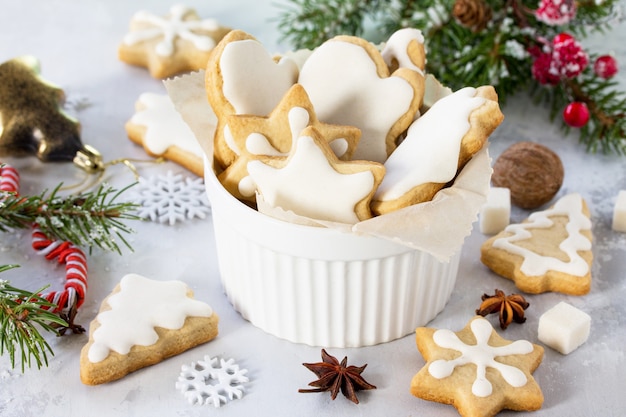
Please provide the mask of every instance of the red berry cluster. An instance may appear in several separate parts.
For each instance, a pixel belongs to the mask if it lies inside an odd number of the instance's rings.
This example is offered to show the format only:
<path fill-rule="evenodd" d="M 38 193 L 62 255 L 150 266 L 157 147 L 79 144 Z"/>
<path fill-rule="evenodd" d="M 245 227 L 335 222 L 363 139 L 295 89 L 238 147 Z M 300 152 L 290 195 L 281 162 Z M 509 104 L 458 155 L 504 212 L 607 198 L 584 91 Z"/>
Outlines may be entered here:
<path fill-rule="evenodd" d="M 554 37 L 551 43 L 547 44 L 542 52 L 535 54 L 535 59 L 532 66 L 532 75 L 540 83 L 554 85 L 558 84 L 564 79 L 569 79 L 578 76 L 586 67 L 589 61 L 588 56 L 578 41 L 572 36 L 566 33 L 562 33 Z"/>
<path fill-rule="evenodd" d="M 543 50 L 532 53 L 534 60 L 531 70 L 534 78 L 540 83 L 546 85 L 556 85 L 565 80 L 574 78 L 583 72 L 589 63 L 589 58 L 579 42 L 572 36 L 566 33 L 561 33 L 553 38 L 552 42 L 546 42 Z M 590 116 L 590 110 L 585 102 L 575 101 L 568 104 L 563 112 L 563 120 L 570 126 L 580 128 L 588 123 Z M 615 75 L 618 71 L 617 62 L 612 55 L 604 55 L 597 58 L 594 64 L 594 71 L 597 76 L 606 79 Z"/>
<path fill-rule="evenodd" d="M 572 0 L 541 0 L 538 9 L 534 12 L 537 19 L 549 25 L 558 26 L 569 23 L 576 16 L 576 3 Z"/>

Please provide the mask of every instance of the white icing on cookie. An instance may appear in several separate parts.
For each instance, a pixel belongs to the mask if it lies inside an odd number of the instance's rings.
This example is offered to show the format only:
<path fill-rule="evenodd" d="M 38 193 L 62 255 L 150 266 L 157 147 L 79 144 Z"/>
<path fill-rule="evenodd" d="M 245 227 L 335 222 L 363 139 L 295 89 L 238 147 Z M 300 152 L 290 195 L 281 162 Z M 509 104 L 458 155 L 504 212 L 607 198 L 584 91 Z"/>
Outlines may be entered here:
<path fill-rule="evenodd" d="M 283 57 L 277 64 L 265 49 L 262 44 L 255 40 L 248 39 L 231 42 L 225 46 L 219 61 L 219 65 L 223 80 L 222 92 L 238 114 L 246 114 L 266 116 L 274 109 L 284 95 L 297 80 L 298 74 L 298 69 L 295 63 L 288 58 Z"/>
<path fill-rule="evenodd" d="M 300 136 L 294 144 L 296 150 L 290 157 L 284 167 L 279 169 L 269 166 L 258 160 L 249 162 L 247 168 L 249 173 L 266 202 L 272 206 L 290 210 L 300 215 L 312 218 L 353 224 L 359 221 L 355 211 L 355 205 L 370 193 L 374 184 L 374 178 L 372 173 L 368 171 L 351 174 L 341 174 L 333 168 L 320 148 L 313 138 L 309 136 Z"/>
<path fill-rule="evenodd" d="M 417 72 L 423 76 L 424 74 L 423 69 L 415 65 L 408 53 L 409 44 L 414 41 L 424 44 L 424 36 L 420 30 L 412 28 L 405 28 L 397 31 L 388 39 L 382 51 L 383 58 L 388 66 L 391 66 L 393 60 L 395 59 L 398 63 L 399 67 L 404 68 L 408 68 Z"/>
<path fill-rule="evenodd" d="M 388 132 L 397 121 L 409 111 L 414 95 L 414 90 L 406 80 L 398 77 L 379 78 L 376 65 L 366 50 L 360 46 L 342 41 L 330 40 L 314 50 L 302 67 L 298 82 L 304 86 L 315 109 L 318 119 L 324 122 L 358 127 L 362 132 L 361 139 L 353 156 L 355 160 L 360 159 L 381 162 L 387 159 L 386 140 Z"/>
<path fill-rule="evenodd" d="M 329 144 L 335 155 L 339 158 L 341 158 L 348 150 L 349 145 L 347 140 L 344 138 L 339 138 L 332 140 Z"/>
<path fill-rule="evenodd" d="M 224 140 L 229 149 L 231 149 L 236 155 L 240 155 L 241 151 L 238 146 L 232 134 L 228 125 L 224 125 L 223 132 L 223 134 Z"/>
<path fill-rule="evenodd" d="M 93 363 L 100 362 L 108 356 L 111 350 L 121 354 L 127 354 L 133 346 L 148 346 L 157 342 L 159 336 L 153 328 L 158 327 L 169 329 L 178 329 L 182 328 L 187 317 L 210 317 L 213 313 L 211 307 L 204 303 L 187 297 L 187 285 L 180 281 L 155 281 L 136 274 L 127 274 L 120 282 L 120 291 L 110 296 L 107 302 L 111 309 L 99 313 L 96 320 L 101 324 L 93 333 L 94 341 L 88 352 L 88 358 Z"/>
<path fill-rule="evenodd" d="M 129 46 L 163 36 L 163 40 L 156 44 L 155 49 L 157 55 L 164 56 L 170 56 L 174 53 L 176 37 L 192 42 L 197 49 L 203 51 L 208 51 L 215 47 L 215 41 L 211 36 L 196 33 L 193 31 L 213 31 L 219 29 L 219 25 L 215 19 L 194 20 L 196 19 L 185 20 L 186 15 L 194 10 L 182 5 L 173 5 L 170 10 L 170 15 L 166 17 L 157 16 L 146 11 L 140 11 L 135 14 L 133 21 L 140 23 L 149 23 L 151 26 L 145 29 L 133 31 L 127 34 L 122 41 Z"/>
<path fill-rule="evenodd" d="M 437 101 L 425 114 L 411 124 L 407 132 L 407 137 L 389 157 L 385 163 L 386 174 L 373 199 L 380 201 L 387 201 L 397 199 L 409 191 L 415 186 L 427 183 L 446 183 L 454 178 L 457 171 L 461 140 L 470 128 L 469 117 L 470 113 L 482 105 L 487 99 L 480 97 L 474 97 L 476 89 L 471 87 L 466 87 Z"/>
<path fill-rule="evenodd" d="M 253 132 L 246 137 L 245 145 L 246 151 L 253 155 L 260 156 L 260 155 L 273 156 L 285 156 L 289 153 L 282 152 L 275 148 L 270 142 L 266 136 L 259 132 Z M 310 118 L 307 110 L 301 107 L 296 106 L 291 109 L 287 115 L 292 142 L 297 139 L 300 133 L 309 123 Z M 247 196 L 255 194 L 253 192 Z M 229 138 L 233 138 L 231 134 Z"/>
<path fill-rule="evenodd" d="M 177 111 L 168 95 L 164 95 L 152 93 L 144 93 L 139 96 L 139 101 L 145 108 L 134 114 L 130 120 L 131 123 L 147 127 L 143 140 L 143 145 L 152 153 L 156 155 L 162 155 L 169 147 L 174 145 L 197 156 L 202 157 L 203 153 L 202 149 L 191 130 Z M 213 119 L 213 127 L 218 123 L 215 115 L 211 113 L 206 115 L 207 118 Z"/>
<path fill-rule="evenodd" d="M 476 364 L 476 378 L 472 386 L 472 393 L 479 397 L 486 397 L 492 394 L 492 385 L 486 377 L 486 371 L 487 367 L 493 368 L 499 371 L 503 379 L 510 385 L 517 388 L 524 386 L 527 382 L 527 377 L 520 369 L 497 361 L 496 357 L 527 354 L 533 352 L 533 345 L 525 340 L 519 340 L 505 346 L 489 346 L 489 341 L 493 328 L 487 320 L 479 318 L 472 321 L 470 327 L 476 339 L 476 345 L 469 345 L 460 340 L 454 332 L 446 329 L 437 330 L 433 335 L 433 340 L 438 346 L 459 351 L 462 355 L 452 360 L 436 360 L 429 365 L 428 370 L 433 377 L 439 379 L 445 378 L 451 375 L 456 367 L 471 363 Z"/>
<path fill-rule="evenodd" d="M 241 195 L 245 197 L 250 197 L 254 196 L 257 190 L 257 186 L 251 177 L 248 175 L 242 178 L 238 184 L 238 190 Z"/>
<path fill-rule="evenodd" d="M 591 221 L 583 212 L 583 201 L 580 194 L 572 193 L 559 199 L 552 209 L 536 212 L 530 215 L 527 222 L 509 225 L 505 228 L 505 232 L 513 233 L 512 236 L 500 238 L 494 241 L 493 246 L 523 257 L 523 262 L 520 268 L 521 272 L 528 276 L 538 276 L 545 275 L 550 270 L 557 271 L 576 276 L 585 276 L 589 271 L 589 265 L 577 252 L 591 250 L 591 241 L 580 232 L 584 230 L 591 230 Z M 569 261 L 565 262 L 554 257 L 544 256 L 515 244 L 515 242 L 532 238 L 532 229 L 549 228 L 555 223 L 549 218 L 553 216 L 568 216 L 568 222 L 565 228 L 569 236 L 559 244 L 559 249 L 568 255 Z"/>
<path fill-rule="evenodd" d="M 254 155 L 280 156 L 284 156 L 287 154 L 281 152 L 271 145 L 268 139 L 263 134 L 256 132 L 252 132 L 246 139 L 246 147 L 247 151 Z"/>

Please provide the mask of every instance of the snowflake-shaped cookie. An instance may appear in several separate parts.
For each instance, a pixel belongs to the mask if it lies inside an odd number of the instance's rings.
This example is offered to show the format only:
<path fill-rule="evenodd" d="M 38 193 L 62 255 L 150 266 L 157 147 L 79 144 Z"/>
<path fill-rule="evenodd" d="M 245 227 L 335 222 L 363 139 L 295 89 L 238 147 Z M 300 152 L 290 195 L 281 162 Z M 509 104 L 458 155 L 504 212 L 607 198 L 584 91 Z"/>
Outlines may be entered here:
<path fill-rule="evenodd" d="M 503 409 L 522 410 L 535 410 L 541 407 L 543 400 L 543 393 L 531 374 L 542 361 L 543 348 L 524 340 L 511 342 L 499 336 L 488 321 L 482 317 L 476 316 L 459 332 L 421 327 L 416 330 L 417 346 L 427 363 L 414 377 L 411 383 L 411 394 L 423 399 L 454 405 L 463 417 L 476 416 L 493 416 Z"/>
<path fill-rule="evenodd" d="M 191 178 L 169 171 L 164 175 L 153 176 L 147 179 L 142 177 L 139 178 L 138 184 L 135 188 L 135 199 L 140 205 L 137 215 L 143 218 L 173 225 L 178 221 L 190 220 L 196 217 L 204 219 L 210 211 L 210 207 L 203 180 L 202 178 Z"/>
<path fill-rule="evenodd" d="M 219 25 L 215 19 L 201 19 L 194 9 L 181 5 L 174 5 L 167 16 L 158 16 L 146 11 L 138 11 L 131 20 L 130 30 L 123 39 L 118 51 L 121 60 L 131 64 L 146 67 L 155 78 L 164 78 L 182 72 L 204 68 L 208 59 L 209 54 L 216 44 L 229 30 Z"/>
<path fill-rule="evenodd" d="M 180 374 L 176 383 L 176 389 L 180 390 L 190 403 L 202 405 L 207 404 L 211 404 L 215 407 L 219 407 L 230 400 L 239 399 L 243 396 L 244 388 L 243 383 L 249 382 L 246 369 L 240 369 L 233 359 L 225 360 L 220 358 L 218 363 L 218 357 L 211 358 L 206 354 L 203 360 L 182 366 Z"/>

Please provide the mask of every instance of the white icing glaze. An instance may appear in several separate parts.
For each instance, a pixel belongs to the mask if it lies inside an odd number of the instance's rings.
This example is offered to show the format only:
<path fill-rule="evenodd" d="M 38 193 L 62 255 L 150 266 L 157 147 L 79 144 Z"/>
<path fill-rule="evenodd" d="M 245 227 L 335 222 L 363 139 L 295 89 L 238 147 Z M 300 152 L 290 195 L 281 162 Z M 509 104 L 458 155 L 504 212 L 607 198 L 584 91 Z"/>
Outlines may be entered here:
<path fill-rule="evenodd" d="M 142 93 L 139 98 L 139 102 L 143 104 L 144 109 L 134 114 L 130 121 L 135 124 L 145 126 L 146 128 L 143 145 L 151 152 L 156 155 L 162 155 L 170 146 L 175 145 L 202 158 L 203 152 L 192 131 L 177 111 L 168 95 L 164 95 L 152 93 Z M 213 127 L 217 123 L 216 116 L 212 113 L 205 116 L 214 120 Z"/>
<path fill-rule="evenodd" d="M 338 138 L 333 140 L 329 143 L 329 144 L 335 155 L 339 158 L 345 154 L 348 150 L 348 145 L 349 147 L 348 141 L 344 138 Z"/>
<path fill-rule="evenodd" d="M 155 281 L 136 274 L 127 274 L 120 282 L 120 291 L 108 297 L 108 304 L 112 309 L 98 313 L 97 320 L 101 325 L 93 333 L 94 342 L 88 352 L 88 357 L 91 362 L 96 363 L 102 361 L 108 356 L 111 350 L 121 354 L 127 354 L 133 345 L 148 346 L 157 342 L 158 335 L 153 328 L 158 327 L 169 329 L 178 329 L 182 328 L 187 317 L 210 317 L 213 313 L 211 307 L 204 303 L 187 297 L 187 285 L 180 281 Z"/>
<path fill-rule="evenodd" d="M 523 263 L 520 268 L 521 272 L 529 276 L 538 276 L 546 274 L 549 270 L 561 272 L 576 276 L 585 276 L 589 270 L 589 265 L 577 252 L 591 250 L 591 241 L 580 232 L 591 229 L 591 220 L 582 212 L 583 206 L 582 197 L 575 192 L 559 199 L 552 209 L 536 212 L 530 215 L 527 222 L 518 224 L 512 224 L 506 227 L 505 231 L 514 234 L 509 237 L 500 238 L 494 241 L 493 246 L 524 257 Z M 550 216 L 567 216 L 569 220 L 566 226 L 568 237 L 559 244 L 559 249 L 568 255 L 569 261 L 565 262 L 554 257 L 544 256 L 515 244 L 514 242 L 531 238 L 531 228 L 549 228 L 554 224 Z"/>
<path fill-rule="evenodd" d="M 240 155 L 241 151 L 236 143 L 228 125 L 224 125 L 223 135 L 224 137 L 225 142 L 229 149 L 231 149 L 236 155 Z"/>
<path fill-rule="evenodd" d="M 288 58 L 283 57 L 277 64 L 265 49 L 262 44 L 255 40 L 249 39 L 231 42 L 225 46 L 219 61 L 219 65 L 223 80 L 222 92 L 238 114 L 246 114 L 266 116 L 274 109 L 284 95 L 296 81 L 298 76 L 298 69 L 296 64 Z"/>
<path fill-rule="evenodd" d="M 289 110 L 288 115 L 288 119 L 290 130 L 292 142 L 296 140 L 299 136 L 303 129 L 307 127 L 310 121 L 310 117 L 308 111 L 304 108 L 297 106 L 295 106 Z"/>
<path fill-rule="evenodd" d="M 300 136 L 294 144 L 296 148 L 285 167 L 277 169 L 267 165 L 260 161 L 250 161 L 247 167 L 250 175 L 268 204 L 288 210 L 307 217 L 346 223 L 355 223 L 359 221 L 354 211 L 356 204 L 371 192 L 374 182 L 373 174 L 369 171 L 350 174 L 339 174 L 331 165 L 322 151 L 310 136 Z"/>
<path fill-rule="evenodd" d="M 411 28 L 404 28 L 393 33 L 386 43 L 382 51 L 383 58 L 388 66 L 390 67 L 394 58 L 398 63 L 399 67 L 404 68 L 408 68 L 417 72 L 423 76 L 424 74 L 423 69 L 415 65 L 408 53 L 408 47 L 411 42 L 414 41 L 424 44 L 424 37 L 422 33 L 419 29 Z"/>
<path fill-rule="evenodd" d="M 219 28 L 217 21 L 213 19 L 195 20 L 196 19 L 185 20 L 185 16 L 193 10 L 182 5 L 176 5 L 171 7 L 169 16 L 165 17 L 157 16 L 145 11 L 137 12 L 132 19 L 137 22 L 150 24 L 151 26 L 145 29 L 133 31 L 127 34 L 124 38 L 123 42 L 129 46 L 159 37 L 164 39 L 156 44 L 155 49 L 157 55 L 164 56 L 171 56 L 174 52 L 174 46 L 176 38 L 181 38 L 190 42 L 198 49 L 202 51 L 208 51 L 215 47 L 215 41 L 212 37 L 196 33 L 193 31 L 213 31 Z"/>
<path fill-rule="evenodd" d="M 470 128 L 469 117 L 470 113 L 484 103 L 486 99 L 474 96 L 477 89 L 466 87 L 437 101 L 425 114 L 411 124 L 408 130 L 406 138 L 390 156 L 385 163 L 386 174 L 374 197 L 375 200 L 384 201 L 397 199 L 417 185 L 428 183 L 446 183 L 455 177 L 457 171 L 461 140 Z"/>
<path fill-rule="evenodd" d="M 248 152 L 254 155 L 282 156 L 287 155 L 279 151 L 274 147 L 271 144 L 267 138 L 263 134 L 256 132 L 252 132 L 246 139 L 245 145 Z"/>
<path fill-rule="evenodd" d="M 249 175 L 241 179 L 238 185 L 238 190 L 241 195 L 245 197 L 251 197 L 255 195 L 257 187 L 255 183 Z"/>
<path fill-rule="evenodd" d="M 246 150 L 253 155 L 281 156 L 285 156 L 289 153 L 284 153 L 275 148 L 263 134 L 256 132 L 252 132 L 246 139 Z M 290 109 L 287 116 L 291 135 L 291 143 L 295 142 L 302 131 L 309 124 L 310 118 L 308 111 L 302 107 L 296 106 Z M 256 188 L 253 181 L 247 176 L 241 179 L 238 188 L 240 192 L 243 196 L 250 197 L 255 194 Z"/>
<path fill-rule="evenodd" d="M 302 67 L 298 82 L 303 85 L 309 96 L 319 119 L 324 122 L 358 127 L 363 134 L 352 158 L 381 162 L 387 159 L 386 138 L 391 128 L 409 109 L 414 96 L 414 90 L 406 80 L 398 77 L 380 78 L 377 73 L 376 65 L 365 49 L 355 44 L 336 40 L 326 42 L 313 51 Z"/>
<path fill-rule="evenodd" d="M 492 394 L 492 385 L 486 377 L 486 368 L 490 367 L 498 370 L 505 381 L 513 387 L 522 387 L 528 382 L 524 373 L 518 368 L 495 361 L 497 357 L 526 354 L 533 352 L 533 345 L 525 340 L 519 340 L 504 346 L 490 346 L 488 342 L 493 329 L 490 323 L 486 319 L 479 318 L 472 321 L 470 327 L 476 339 L 476 345 L 469 345 L 460 340 L 454 332 L 446 329 L 437 330 L 433 335 L 433 340 L 438 346 L 459 351 L 462 355 L 452 360 L 436 360 L 429 365 L 428 370 L 431 375 L 439 380 L 451 375 L 456 367 L 471 363 L 476 364 L 476 378 L 472 385 L 472 393 L 479 397 L 486 397 Z"/>

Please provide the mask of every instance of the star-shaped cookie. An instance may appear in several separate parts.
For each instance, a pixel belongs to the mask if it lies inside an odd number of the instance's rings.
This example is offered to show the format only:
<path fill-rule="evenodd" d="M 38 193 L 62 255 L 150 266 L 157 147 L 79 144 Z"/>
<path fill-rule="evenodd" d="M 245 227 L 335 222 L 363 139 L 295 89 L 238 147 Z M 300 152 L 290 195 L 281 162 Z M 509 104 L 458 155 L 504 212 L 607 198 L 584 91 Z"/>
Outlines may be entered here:
<path fill-rule="evenodd" d="M 367 161 L 342 161 L 337 158 L 326 141 L 321 136 L 314 127 L 310 126 L 303 130 L 293 145 L 288 158 L 269 158 L 263 161 L 255 160 L 248 162 L 248 172 L 266 202 L 273 207 L 278 207 L 314 219 L 352 224 L 371 217 L 369 203 L 376 188 L 380 183 L 384 174 L 384 165 Z"/>
<path fill-rule="evenodd" d="M 510 341 L 499 336 L 488 321 L 480 316 L 475 316 L 460 332 L 422 327 L 416 329 L 416 340 L 418 349 L 426 361 L 425 365 L 413 378 L 411 384 L 411 392 L 414 396 L 427 400 L 453 405 L 463 417 L 485 417 L 494 416 L 503 409 L 532 411 L 539 409 L 543 402 L 543 395 L 539 386 L 532 375 L 543 359 L 543 348 L 524 340 Z"/>
<path fill-rule="evenodd" d="M 215 46 L 231 29 L 220 26 L 214 19 L 200 19 L 195 10 L 182 5 L 171 6 L 170 13 L 166 16 L 158 16 L 145 11 L 137 12 L 132 18 L 129 31 L 118 48 L 119 59 L 130 64 L 147 68 L 152 76 L 156 78 L 164 78 L 184 72 L 202 69 L 206 66 L 210 52 Z"/>
<path fill-rule="evenodd" d="M 484 242 L 481 248 L 481 261 L 499 275 L 512 280 L 519 289 L 528 293 L 539 293 L 553 291 L 574 295 L 582 295 L 589 292 L 591 285 L 591 268 L 593 257 L 590 213 L 586 203 L 580 194 L 574 193 L 562 197 L 549 209 L 535 212 L 524 222 L 507 226 L 503 231 Z"/>
<path fill-rule="evenodd" d="M 268 116 L 244 115 L 231 115 L 227 117 L 227 127 L 225 137 L 230 147 L 237 150 L 238 154 L 234 162 L 224 171 L 219 175 L 219 179 L 227 190 L 237 197 L 251 202 L 255 202 L 255 189 L 249 181 L 242 182 L 248 175 L 247 165 L 249 161 L 263 159 L 268 156 L 275 157 L 286 157 L 289 153 L 295 140 L 306 127 L 311 126 L 315 128 L 323 140 L 327 142 L 339 159 L 348 161 L 356 148 L 360 135 L 360 131 L 357 127 L 336 125 L 324 123 L 318 120 L 314 109 L 304 88 L 298 84 L 294 84 L 287 92 L 280 102 Z"/>

